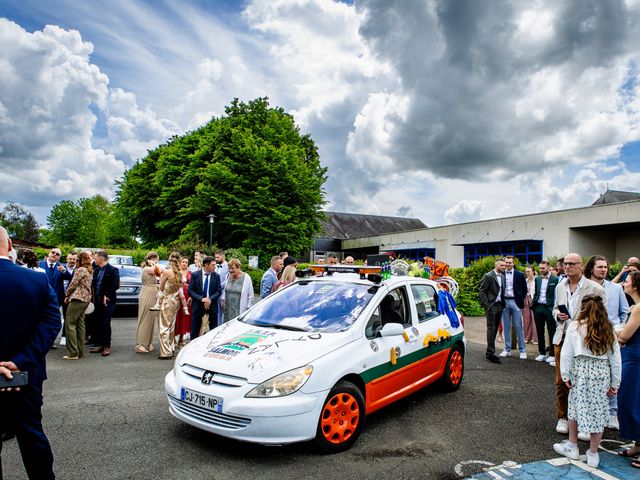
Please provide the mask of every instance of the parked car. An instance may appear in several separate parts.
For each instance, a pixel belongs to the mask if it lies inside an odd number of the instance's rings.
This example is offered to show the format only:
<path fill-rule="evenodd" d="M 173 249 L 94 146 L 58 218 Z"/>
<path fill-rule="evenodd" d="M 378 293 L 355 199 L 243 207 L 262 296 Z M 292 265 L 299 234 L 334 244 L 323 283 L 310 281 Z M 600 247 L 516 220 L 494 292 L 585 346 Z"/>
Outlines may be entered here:
<path fill-rule="evenodd" d="M 134 266 L 133 258 L 132 256 L 122 255 L 109 255 L 109 263 L 112 265 L 116 266 L 125 265 L 130 266 Z"/>
<path fill-rule="evenodd" d="M 393 276 L 385 281 L 380 274 L 365 274 L 380 267 L 315 266 L 316 272 L 359 272 L 304 277 L 262 300 L 241 315 L 189 343 L 177 356 L 173 370 L 166 375 L 165 386 L 170 412 L 184 423 L 227 437 L 265 444 L 283 444 L 313 439 L 322 451 L 340 451 L 349 448 L 360 435 L 367 415 L 438 380 L 448 390 L 458 389 L 463 377 L 466 343 L 462 318 L 449 302 L 449 315 L 438 311 L 439 292 L 439 284 L 431 280 L 406 276 Z"/>
<path fill-rule="evenodd" d="M 119 268 L 120 274 L 120 287 L 117 291 L 117 305 L 137 305 L 142 283 L 142 268 L 140 267 L 127 264 L 121 264 L 113 263 L 111 264 Z M 109 262 L 111 263 L 112 258 L 110 255 Z"/>

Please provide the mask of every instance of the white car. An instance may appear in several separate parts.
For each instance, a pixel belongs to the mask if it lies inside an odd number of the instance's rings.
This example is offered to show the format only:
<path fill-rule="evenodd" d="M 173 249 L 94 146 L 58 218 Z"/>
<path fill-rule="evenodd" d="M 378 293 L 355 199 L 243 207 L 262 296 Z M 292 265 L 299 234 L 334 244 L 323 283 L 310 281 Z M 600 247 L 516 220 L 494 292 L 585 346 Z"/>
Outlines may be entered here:
<path fill-rule="evenodd" d="M 339 451 L 349 448 L 360 435 L 367 415 L 439 379 L 447 390 L 456 390 L 462 381 L 466 346 L 462 318 L 439 290 L 438 283 L 426 279 L 403 276 L 383 280 L 380 274 L 368 274 L 367 267 L 316 266 L 327 272 L 361 271 L 361 275 L 354 273 L 338 273 L 304 277 L 256 304 L 242 315 L 194 340 L 180 351 L 172 371 L 165 376 L 165 388 L 171 413 L 177 418 L 195 427 L 227 437 L 265 444 L 283 444 L 313 439 L 323 451 Z M 449 305 L 448 315 L 437 311 L 440 304 Z"/>

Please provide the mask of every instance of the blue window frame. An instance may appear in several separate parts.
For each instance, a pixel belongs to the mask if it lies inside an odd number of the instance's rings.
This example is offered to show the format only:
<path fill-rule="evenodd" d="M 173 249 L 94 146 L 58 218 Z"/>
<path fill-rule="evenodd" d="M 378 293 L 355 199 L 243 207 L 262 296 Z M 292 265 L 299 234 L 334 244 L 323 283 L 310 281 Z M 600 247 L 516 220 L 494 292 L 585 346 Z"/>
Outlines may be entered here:
<path fill-rule="evenodd" d="M 542 240 L 522 240 L 518 241 L 512 241 L 492 242 L 473 244 L 464 246 L 464 265 L 467 266 L 474 261 L 487 256 L 502 256 L 511 255 L 518 259 L 521 264 L 539 263 L 542 259 Z"/>
<path fill-rule="evenodd" d="M 436 252 L 435 248 L 420 248 L 418 249 L 395 249 L 394 251 L 399 258 L 402 258 L 416 260 L 421 260 L 425 257 L 435 258 Z"/>

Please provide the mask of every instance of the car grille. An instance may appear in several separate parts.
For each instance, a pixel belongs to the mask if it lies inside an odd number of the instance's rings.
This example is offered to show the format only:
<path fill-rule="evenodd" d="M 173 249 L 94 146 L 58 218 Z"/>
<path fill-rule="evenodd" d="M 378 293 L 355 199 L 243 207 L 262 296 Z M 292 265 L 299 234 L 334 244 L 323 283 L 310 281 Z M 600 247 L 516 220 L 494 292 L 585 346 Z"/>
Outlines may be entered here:
<path fill-rule="evenodd" d="M 196 419 L 216 426 L 233 430 L 237 430 L 248 427 L 251 422 L 251 418 L 240 417 L 217 412 L 184 402 L 177 398 L 171 395 L 167 395 L 170 404 L 177 410 L 188 417 Z"/>
<path fill-rule="evenodd" d="M 229 387 L 240 387 L 246 385 L 248 380 L 246 378 L 234 376 L 213 372 L 214 374 L 211 381 L 212 384 L 217 384 Z M 196 379 L 201 380 L 206 370 L 190 364 L 184 364 L 182 367 L 182 372 Z"/>

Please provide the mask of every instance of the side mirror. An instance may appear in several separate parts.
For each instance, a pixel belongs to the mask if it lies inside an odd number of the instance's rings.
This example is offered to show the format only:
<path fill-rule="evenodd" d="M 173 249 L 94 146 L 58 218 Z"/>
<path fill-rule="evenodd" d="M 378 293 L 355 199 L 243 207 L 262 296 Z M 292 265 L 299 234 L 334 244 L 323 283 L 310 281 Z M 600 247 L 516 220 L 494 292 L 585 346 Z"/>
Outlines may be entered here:
<path fill-rule="evenodd" d="M 398 336 L 402 336 L 404 332 L 404 326 L 398 323 L 387 323 L 382 329 L 379 334 L 383 337 Z"/>

